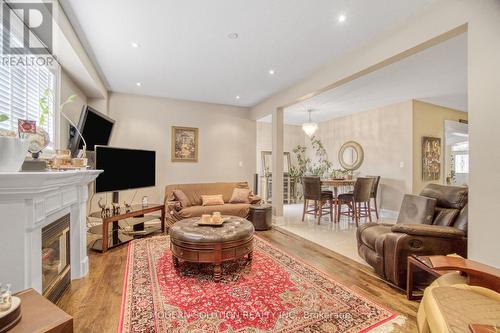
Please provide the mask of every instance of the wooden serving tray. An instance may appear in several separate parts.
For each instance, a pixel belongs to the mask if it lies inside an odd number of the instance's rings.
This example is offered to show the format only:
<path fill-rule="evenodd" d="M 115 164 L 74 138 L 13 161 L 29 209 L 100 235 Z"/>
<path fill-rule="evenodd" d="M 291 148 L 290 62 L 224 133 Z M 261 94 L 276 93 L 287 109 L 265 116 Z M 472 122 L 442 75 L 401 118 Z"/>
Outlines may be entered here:
<path fill-rule="evenodd" d="M 217 223 L 212 222 L 206 223 L 202 222 L 201 219 L 197 222 L 195 223 L 199 226 L 222 226 L 224 222 L 228 221 L 228 219 L 226 218 L 222 218 L 221 222 Z"/>

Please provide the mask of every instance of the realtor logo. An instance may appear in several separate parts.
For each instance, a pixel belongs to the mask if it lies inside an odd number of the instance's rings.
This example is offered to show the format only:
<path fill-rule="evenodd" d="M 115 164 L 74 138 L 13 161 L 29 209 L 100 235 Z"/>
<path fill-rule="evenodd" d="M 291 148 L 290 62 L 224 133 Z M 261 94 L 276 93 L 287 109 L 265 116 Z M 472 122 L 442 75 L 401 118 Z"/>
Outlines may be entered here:
<path fill-rule="evenodd" d="M 3 2 L 3 21 L 2 48 L 4 54 L 14 54 L 18 55 L 23 54 L 52 54 L 52 3 L 9 3 Z M 15 43 L 15 37 L 21 39 L 22 46 Z"/>

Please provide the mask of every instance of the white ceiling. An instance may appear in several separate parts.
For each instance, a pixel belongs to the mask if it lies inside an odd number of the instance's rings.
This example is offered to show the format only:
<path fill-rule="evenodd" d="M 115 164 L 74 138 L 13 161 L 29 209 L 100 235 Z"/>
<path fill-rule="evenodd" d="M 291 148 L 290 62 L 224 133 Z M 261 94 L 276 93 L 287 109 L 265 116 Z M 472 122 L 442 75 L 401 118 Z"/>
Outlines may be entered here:
<path fill-rule="evenodd" d="M 315 110 L 312 114 L 313 121 L 320 122 L 346 115 L 413 99 L 417 99 L 467 112 L 467 37 L 465 33 L 449 40 L 388 66 L 312 98 L 308 100 L 285 109 L 285 123 L 298 125 L 303 123 L 308 119 L 306 110 L 311 109 Z M 259 121 L 271 121 L 270 115 Z"/>
<path fill-rule="evenodd" d="M 299 81 L 324 65 L 350 50 L 361 46 L 376 35 L 396 26 L 409 17 L 418 13 L 435 0 L 251 0 L 146 0 L 61 0 L 62 5 L 85 47 L 112 91 L 167 97 L 234 105 L 251 106 Z M 228 33 L 237 32 L 240 38 L 234 40 L 227 38 Z M 347 20 L 340 24 L 337 19 L 344 12 Z M 139 43 L 141 47 L 132 49 L 131 42 Z M 268 74 L 269 68 L 276 71 L 274 77 Z M 136 82 L 142 82 L 142 87 L 136 86 Z"/>

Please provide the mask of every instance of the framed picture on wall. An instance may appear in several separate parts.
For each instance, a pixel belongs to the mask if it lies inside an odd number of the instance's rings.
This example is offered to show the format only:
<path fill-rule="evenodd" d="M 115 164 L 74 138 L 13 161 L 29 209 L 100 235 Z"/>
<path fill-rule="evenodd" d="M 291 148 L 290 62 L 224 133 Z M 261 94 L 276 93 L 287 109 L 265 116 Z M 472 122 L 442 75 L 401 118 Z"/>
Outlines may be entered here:
<path fill-rule="evenodd" d="M 172 162 L 198 162 L 198 128 L 172 126 L 172 131 L 171 158 Z"/>
<path fill-rule="evenodd" d="M 425 181 L 435 181 L 440 179 L 441 167 L 441 139 L 433 137 L 422 137 L 422 179 Z"/>

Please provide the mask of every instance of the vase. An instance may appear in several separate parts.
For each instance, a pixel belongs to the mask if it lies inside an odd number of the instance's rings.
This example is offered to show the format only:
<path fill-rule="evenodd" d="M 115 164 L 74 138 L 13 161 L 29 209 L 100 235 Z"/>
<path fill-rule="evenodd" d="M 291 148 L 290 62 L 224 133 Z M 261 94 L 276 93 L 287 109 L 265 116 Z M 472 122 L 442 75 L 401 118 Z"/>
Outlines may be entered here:
<path fill-rule="evenodd" d="M 0 137 L 0 172 L 17 172 L 20 170 L 23 163 L 28 152 L 29 141 L 23 139 L 8 137 Z"/>

